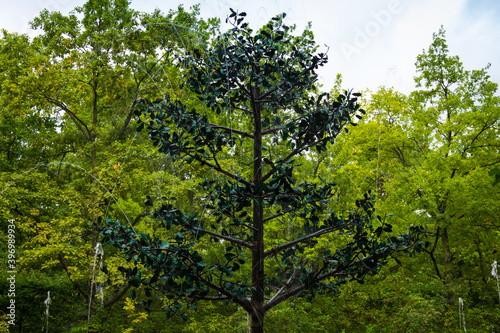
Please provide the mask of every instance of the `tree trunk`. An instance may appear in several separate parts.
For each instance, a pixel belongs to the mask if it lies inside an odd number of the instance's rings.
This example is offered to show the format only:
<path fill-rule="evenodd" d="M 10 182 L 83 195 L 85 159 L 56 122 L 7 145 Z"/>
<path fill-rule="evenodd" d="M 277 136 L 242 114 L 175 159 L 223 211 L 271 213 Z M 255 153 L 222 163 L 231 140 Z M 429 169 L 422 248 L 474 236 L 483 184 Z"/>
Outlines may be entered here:
<path fill-rule="evenodd" d="M 264 313 L 263 309 L 254 309 L 254 311 L 250 314 L 251 318 L 251 333 L 263 333 L 264 331 L 264 327 L 263 329 L 264 323 Z"/>
<path fill-rule="evenodd" d="M 484 260 L 483 255 L 481 249 L 481 242 L 478 236 L 477 240 L 474 241 L 476 245 L 476 251 L 478 252 L 479 260 L 479 266 L 481 273 L 481 278 L 484 284 L 486 284 L 488 276 L 485 270 Z"/>
<path fill-rule="evenodd" d="M 450 282 L 454 279 L 452 267 L 452 255 L 450 249 L 448 235 L 448 227 L 446 226 L 441 229 L 441 241 L 443 246 L 443 250 L 445 269 L 446 281 Z"/>
<path fill-rule="evenodd" d="M 253 206 L 253 237 L 252 260 L 252 285 L 254 289 L 252 293 L 251 304 L 252 304 L 251 323 L 251 333 L 263 332 L 264 304 L 264 241 L 263 208 L 263 202 L 261 190 L 262 176 L 262 128 L 261 117 L 262 107 L 260 103 L 253 103 L 254 121 L 254 184 L 255 188 Z M 260 89 L 254 86 L 253 91 L 254 101 L 259 99 L 260 95 Z"/>
<path fill-rule="evenodd" d="M 433 247 L 430 251 L 425 249 L 423 250 L 427 253 L 428 253 L 433 263 L 434 268 L 436 273 L 440 280 L 443 280 L 443 278 L 440 272 L 434 253 L 437 247 L 437 245 L 441 232 L 440 228 L 438 225 L 436 232 L 435 239 Z"/>

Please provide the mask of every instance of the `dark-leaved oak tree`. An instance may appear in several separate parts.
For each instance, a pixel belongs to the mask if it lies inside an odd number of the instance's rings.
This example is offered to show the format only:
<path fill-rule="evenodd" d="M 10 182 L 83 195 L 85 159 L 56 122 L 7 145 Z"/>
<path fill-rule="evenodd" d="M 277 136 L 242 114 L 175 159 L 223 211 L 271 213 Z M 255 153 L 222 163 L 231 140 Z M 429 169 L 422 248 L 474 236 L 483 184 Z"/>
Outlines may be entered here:
<path fill-rule="evenodd" d="M 284 14 L 275 18 L 255 34 L 243 21 L 245 13 L 232 12 L 229 18 L 234 28 L 217 38 L 209 49 L 188 54 L 179 61 L 186 85 L 204 104 L 196 110 L 190 110 L 180 101 L 173 101 L 168 97 L 158 101 L 141 100 L 137 110 L 140 121 L 139 130 L 147 128 L 153 143 L 165 155 L 208 169 L 207 176 L 200 184 L 205 194 L 203 199 L 204 211 L 193 216 L 177 209 L 173 200 L 169 199 L 156 209 L 153 217 L 170 232 L 171 237 L 167 239 L 147 234 L 138 234 L 131 228 L 108 219 L 101 229 L 104 240 L 123 250 L 129 260 L 138 263 L 138 267 L 121 269 L 133 286 L 160 290 L 170 302 L 165 309 L 182 315 L 199 300 L 213 300 L 235 302 L 250 314 L 252 332 L 263 332 L 265 313 L 290 297 L 302 296 L 310 297 L 317 293 L 335 290 L 337 286 L 351 280 L 363 281 L 365 274 L 376 274 L 392 253 L 408 249 L 418 243 L 423 230 L 411 227 L 408 234 L 395 237 L 388 236 L 392 226 L 381 222 L 376 226 L 371 222 L 375 211 L 369 194 L 356 202 L 357 210 L 342 215 L 328 210 L 328 202 L 335 194 L 335 184 L 323 181 L 319 176 L 317 182 L 299 181 L 297 160 L 325 150 L 351 121 L 351 116 L 364 112 L 357 103 L 356 94 L 347 93 L 332 99 L 326 94 L 317 95 L 315 71 L 328 60 L 325 54 L 314 54 L 316 47 L 309 32 L 294 37 L 283 23 Z M 292 232 L 266 234 L 266 230 L 276 230 L 276 225 L 287 226 L 292 220 L 295 226 Z M 214 256 L 209 245 L 223 247 L 224 253 Z M 321 238 L 329 240 L 335 247 L 316 246 Z M 314 251 L 318 260 L 308 260 L 307 251 Z M 233 160 L 248 167 L 238 169 Z"/>

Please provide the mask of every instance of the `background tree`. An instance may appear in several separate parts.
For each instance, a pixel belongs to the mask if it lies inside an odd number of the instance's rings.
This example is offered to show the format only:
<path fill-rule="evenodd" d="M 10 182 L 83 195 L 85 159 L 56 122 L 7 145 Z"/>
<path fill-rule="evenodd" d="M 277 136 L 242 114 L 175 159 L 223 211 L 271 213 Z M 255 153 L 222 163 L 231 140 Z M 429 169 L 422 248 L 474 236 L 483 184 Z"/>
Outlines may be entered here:
<path fill-rule="evenodd" d="M 140 97 L 162 96 L 168 91 L 175 95 L 181 91 L 176 79 L 177 72 L 172 65 L 173 53 L 185 48 L 193 49 L 206 43 L 212 30 L 217 29 L 218 21 L 200 21 L 198 8 L 187 11 L 181 7 L 166 14 L 156 11 L 150 14 L 136 12 L 123 0 L 91 0 L 66 16 L 58 12 L 43 11 L 32 23 L 32 28 L 42 30 L 32 41 L 26 36 L 4 32 L 0 44 L 1 69 L 0 94 L 1 198 L 0 208 L 3 231 L 10 217 L 16 220 L 18 242 L 19 272 L 29 281 L 30 271 L 45 275 L 42 281 L 52 278 L 69 281 L 81 304 L 74 316 L 86 317 L 88 300 L 95 300 L 96 287 L 91 280 L 94 252 L 99 237 L 95 224 L 98 215 L 126 218 L 138 228 L 149 211 L 144 210 L 145 193 L 152 195 L 151 187 L 160 193 L 175 179 L 184 178 L 185 170 L 169 164 L 145 142 L 132 125 L 133 109 Z M 119 300 L 129 288 L 122 280 L 116 279 L 105 294 L 104 307 L 110 306 Z M 120 259 L 112 258 L 108 263 L 112 266 Z M 47 290 L 39 290 L 40 297 L 45 297 Z M 53 292 L 54 301 L 59 296 Z"/>
<path fill-rule="evenodd" d="M 379 215 L 391 214 L 395 230 L 404 230 L 409 225 L 424 225 L 430 233 L 430 246 L 425 249 L 426 255 L 410 259 L 398 254 L 399 263 L 391 263 L 390 275 L 383 275 L 405 290 L 411 290 L 409 297 L 430 310 L 423 318 L 427 318 L 426 325 L 435 325 L 436 330 L 453 329 L 459 297 L 465 300 L 470 310 L 467 323 L 481 331 L 494 330 L 498 321 L 496 282 L 491 279 L 491 265 L 497 257 L 499 197 L 499 191 L 490 172 L 499 162 L 498 122 L 500 118 L 497 85 L 490 80 L 486 69 L 466 71 L 458 57 L 449 55 L 444 33 L 442 29 L 434 35 L 432 45 L 417 58 L 417 82 L 421 87 L 407 96 L 385 87 L 371 95 L 367 108 L 368 114 L 355 129 L 339 138 L 335 153 L 327 157 L 322 164 L 331 169 L 333 175 L 343 190 L 340 202 L 346 202 L 360 191 L 371 189 L 377 193 L 376 209 Z M 391 292 L 377 277 L 371 288 Z M 373 296 L 381 307 L 385 307 L 382 294 Z M 392 309 L 401 309 L 407 305 L 402 299 L 400 305 Z M 400 326 L 393 326 L 393 330 L 398 331 Z M 386 321 L 384 327 L 392 327 Z M 412 311 L 421 312 L 416 307 Z"/>
<path fill-rule="evenodd" d="M 379 181 L 387 192 L 391 192 L 394 199 L 388 204 L 394 207 L 398 200 L 413 214 L 403 214 L 404 209 L 398 209 L 400 213 L 426 223 L 435 234 L 434 245 L 427 252 L 432 262 L 436 276 L 448 283 L 470 274 L 484 281 L 488 278 L 489 270 L 485 269 L 484 254 L 493 248 L 493 244 L 481 244 L 494 240 L 486 236 L 497 227 L 491 222 L 497 218 L 498 207 L 497 203 L 498 189 L 492 186 L 492 179 L 488 175 L 489 170 L 499 162 L 498 122 L 500 118 L 499 99 L 496 95 L 497 85 L 490 81 L 486 69 L 465 71 L 457 56 L 449 56 L 444 33 L 443 29 L 434 35 L 434 40 L 429 49 L 417 58 L 417 85 L 425 89 L 415 91 L 408 98 L 387 90 L 382 90 L 373 96 L 372 104 L 384 126 L 383 140 L 391 140 L 392 149 L 384 154 L 391 154 L 398 172 L 387 172 L 390 177 L 390 184 Z M 470 251 L 477 253 L 478 257 L 468 264 Z M 473 242 L 479 242 L 477 247 Z"/>
<path fill-rule="evenodd" d="M 411 227 L 410 235 L 387 237 L 392 228 L 386 223 L 372 224 L 373 212 L 372 198 L 368 195 L 356 201 L 355 211 L 338 214 L 328 209 L 328 203 L 335 195 L 335 183 L 322 181 L 320 175 L 313 181 L 299 181 L 297 158 L 326 150 L 344 128 L 352 123 L 351 116 L 362 111 L 350 92 L 332 99 L 326 93 L 316 97 L 316 69 L 328 61 L 325 54 L 313 54 L 316 47 L 309 32 L 296 37 L 290 34 L 290 28 L 283 23 L 284 14 L 275 18 L 255 34 L 243 21 L 245 14 L 232 11 L 229 19 L 235 28 L 217 38 L 208 50 L 196 49 L 180 59 L 186 85 L 204 102 L 205 108 L 191 110 L 178 100 L 172 101 L 169 96 L 162 100 L 142 100 L 137 107 L 137 114 L 143 116 L 138 130 L 147 128 L 153 143 L 163 153 L 175 159 L 207 169 L 209 173 L 200 185 L 204 192 L 205 211 L 188 214 L 179 209 L 173 198 L 165 198 L 165 203 L 155 209 L 154 217 L 167 231 L 155 234 L 136 233 L 134 229 L 108 219 L 103 231 L 104 239 L 125 251 L 126 257 L 147 267 L 144 271 L 137 268 L 120 268 L 135 287 L 146 286 L 146 294 L 152 288 L 161 290 L 170 302 L 165 308 L 182 315 L 199 300 L 221 300 L 238 304 L 250 315 L 252 332 L 263 332 L 265 313 L 280 303 L 295 296 L 311 297 L 318 293 L 335 290 L 337 286 L 351 280 L 363 281 L 365 274 L 376 274 L 391 254 L 411 246 L 420 230 Z M 335 240 L 335 248 L 322 247 L 314 249 L 321 257 L 316 261 L 309 260 L 304 252 L 316 246 L 321 239 Z M 275 233 L 278 225 L 282 231 L 293 223 L 294 227 L 288 232 Z M 224 255 L 212 252 L 211 247 L 223 247 Z"/>
<path fill-rule="evenodd" d="M 487 174 L 489 170 L 500 162 L 499 153 L 500 143 L 498 133 L 498 127 L 500 116 L 499 99 L 495 94 L 498 85 L 490 81 L 486 71 L 489 66 L 481 70 L 465 71 L 457 56 L 449 56 L 443 28 L 434 35 L 434 40 L 428 51 L 417 57 L 417 71 L 421 73 L 416 79 L 418 86 L 426 89 L 412 93 L 413 110 L 411 116 L 414 126 L 414 136 L 410 139 L 427 155 L 424 164 L 429 171 L 431 164 L 437 171 L 429 174 L 419 193 L 419 203 L 435 222 L 436 239 L 441 242 L 444 268 L 441 272 L 436 267 L 436 275 L 453 280 L 465 273 L 462 269 L 452 264 L 454 260 L 464 260 L 467 254 L 454 250 L 452 233 L 458 233 L 465 228 L 469 232 L 475 233 L 495 228 L 490 222 L 498 217 L 490 208 L 498 206 L 490 200 L 498 191 L 490 186 L 491 181 Z M 488 273 L 484 268 L 485 262 L 478 262 L 483 281 Z M 484 206 L 470 203 L 480 197 L 484 202 Z M 486 181 L 483 186 L 478 186 L 483 178 Z M 480 240 L 476 251 L 482 247 Z M 476 240 L 483 238 L 477 235 Z"/>

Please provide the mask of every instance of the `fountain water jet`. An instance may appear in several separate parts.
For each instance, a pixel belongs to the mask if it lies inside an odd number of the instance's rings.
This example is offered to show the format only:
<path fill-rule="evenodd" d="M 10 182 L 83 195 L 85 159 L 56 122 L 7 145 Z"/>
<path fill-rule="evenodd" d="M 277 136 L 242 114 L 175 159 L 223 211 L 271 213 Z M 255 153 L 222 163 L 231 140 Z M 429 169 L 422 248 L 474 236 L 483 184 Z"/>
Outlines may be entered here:
<path fill-rule="evenodd" d="M 462 298 L 459 298 L 459 315 L 460 331 L 462 328 L 462 322 L 463 324 L 463 328 L 466 333 L 466 329 L 465 324 L 466 324 L 465 319 L 464 309 L 463 300 Z"/>
<path fill-rule="evenodd" d="M 48 333 L 49 329 L 49 324 L 48 326 L 49 318 L 49 307 L 52 301 L 50 297 L 50 291 L 47 292 L 47 297 L 44 303 L 46 307 L 45 313 L 46 315 L 46 319 L 45 332 L 47 332 Z M 42 331 L 44 330 L 42 327 Z"/>
<path fill-rule="evenodd" d="M 92 272 L 92 276 L 90 288 L 89 299 L 88 303 L 89 303 L 88 311 L 87 326 L 87 332 L 89 328 L 89 326 L 92 300 L 93 296 L 93 287 L 95 279 L 95 271 L 97 259 L 98 255 L 99 257 L 99 276 L 102 269 L 102 264 L 104 252 L 103 248 L 101 243 L 97 242 L 95 248 L 94 260 Z M 103 287 L 99 286 L 101 298 L 101 309 L 103 305 Z"/>
<path fill-rule="evenodd" d="M 492 276 L 496 278 L 497 283 L 497 287 L 499 298 L 500 301 L 500 289 L 499 278 L 497 268 L 497 261 L 495 260 L 492 265 L 492 273 L 491 271 Z"/>

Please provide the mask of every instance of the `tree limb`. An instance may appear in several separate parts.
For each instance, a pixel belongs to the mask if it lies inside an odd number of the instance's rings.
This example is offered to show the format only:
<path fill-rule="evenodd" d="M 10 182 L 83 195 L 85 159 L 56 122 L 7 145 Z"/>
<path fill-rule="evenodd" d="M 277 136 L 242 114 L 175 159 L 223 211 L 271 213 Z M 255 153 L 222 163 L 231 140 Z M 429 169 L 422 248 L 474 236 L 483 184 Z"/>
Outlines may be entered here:
<path fill-rule="evenodd" d="M 217 125 L 209 123 L 210 126 L 215 129 L 222 129 L 231 133 L 235 133 L 240 135 L 244 137 L 248 137 L 249 138 L 254 139 L 254 136 L 251 134 L 244 131 L 239 130 L 226 127 L 225 126 Z"/>
<path fill-rule="evenodd" d="M 185 150 L 183 151 L 187 156 L 191 157 L 201 163 L 210 168 L 214 169 L 219 172 L 246 185 L 252 187 L 252 183 L 249 182 L 241 177 L 238 177 L 238 176 L 231 173 L 206 161 L 197 155 L 190 154 L 190 153 Z"/>
<path fill-rule="evenodd" d="M 104 303 L 103 307 L 105 308 L 112 305 L 121 299 L 122 296 L 128 291 L 131 286 L 129 283 L 126 283 L 118 293 L 116 293 L 112 299 Z"/>
<path fill-rule="evenodd" d="M 232 243 L 240 245 L 248 248 L 252 248 L 253 245 L 240 239 L 229 236 L 227 236 L 213 232 L 200 228 L 193 228 L 193 230 L 206 233 L 214 237 L 226 240 Z"/>
<path fill-rule="evenodd" d="M 140 221 L 140 219 L 149 215 L 151 215 L 151 213 L 147 208 L 142 211 L 142 212 L 137 215 L 131 224 L 134 226 Z"/>
<path fill-rule="evenodd" d="M 318 237 L 323 235 L 334 231 L 339 229 L 341 228 L 337 228 L 329 227 L 331 228 L 326 228 L 315 232 L 301 238 L 296 239 L 287 243 L 280 245 L 277 246 L 269 250 L 264 252 L 264 257 L 269 257 L 267 256 L 273 255 L 285 249 L 297 244 L 308 240 L 313 238 Z"/>
<path fill-rule="evenodd" d="M 68 267 L 61 254 L 58 254 L 58 259 L 61 264 L 62 265 L 64 270 L 66 271 L 68 278 L 71 282 L 77 289 L 82 296 L 87 300 L 88 300 L 88 294 L 78 283 L 72 279 L 71 280 L 71 275 L 69 271 Z"/>
<path fill-rule="evenodd" d="M 57 106 L 63 110 L 68 114 L 80 131 L 88 140 L 92 142 L 93 140 L 91 133 L 91 132 L 85 123 L 80 119 L 72 112 L 68 109 L 68 108 L 64 103 L 57 100 L 44 94 L 44 93 L 40 91 L 44 97 L 48 102 L 53 104 Z"/>

